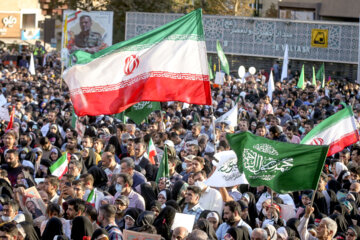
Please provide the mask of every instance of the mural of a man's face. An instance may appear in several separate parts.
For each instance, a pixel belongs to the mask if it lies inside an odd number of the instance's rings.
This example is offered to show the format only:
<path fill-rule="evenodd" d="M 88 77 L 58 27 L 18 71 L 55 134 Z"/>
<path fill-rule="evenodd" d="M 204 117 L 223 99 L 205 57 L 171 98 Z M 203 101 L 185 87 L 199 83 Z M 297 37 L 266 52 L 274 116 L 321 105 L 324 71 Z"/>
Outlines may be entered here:
<path fill-rule="evenodd" d="M 90 31 L 92 23 L 91 18 L 87 17 L 84 17 L 80 19 L 80 26 L 82 33 L 83 31 L 87 32 L 85 31 Z"/>

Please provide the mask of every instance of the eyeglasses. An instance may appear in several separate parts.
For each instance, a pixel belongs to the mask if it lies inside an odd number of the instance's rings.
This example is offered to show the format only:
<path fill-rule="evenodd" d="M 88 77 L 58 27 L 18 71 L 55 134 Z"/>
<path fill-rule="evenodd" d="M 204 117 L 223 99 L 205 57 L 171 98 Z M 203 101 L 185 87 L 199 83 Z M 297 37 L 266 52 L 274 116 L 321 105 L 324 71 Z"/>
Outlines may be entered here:
<path fill-rule="evenodd" d="M 346 235 L 348 236 L 355 237 L 356 236 L 355 233 L 351 232 L 347 232 Z"/>

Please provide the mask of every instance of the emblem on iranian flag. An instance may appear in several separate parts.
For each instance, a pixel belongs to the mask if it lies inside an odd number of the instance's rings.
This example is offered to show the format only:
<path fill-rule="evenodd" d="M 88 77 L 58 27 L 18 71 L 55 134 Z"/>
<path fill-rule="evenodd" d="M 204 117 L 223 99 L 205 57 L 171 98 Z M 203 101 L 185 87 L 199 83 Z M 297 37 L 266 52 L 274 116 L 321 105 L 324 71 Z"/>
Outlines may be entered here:
<path fill-rule="evenodd" d="M 132 73 L 139 65 L 139 58 L 135 55 L 131 55 L 125 59 L 124 73 L 127 75 L 133 74 Z"/>

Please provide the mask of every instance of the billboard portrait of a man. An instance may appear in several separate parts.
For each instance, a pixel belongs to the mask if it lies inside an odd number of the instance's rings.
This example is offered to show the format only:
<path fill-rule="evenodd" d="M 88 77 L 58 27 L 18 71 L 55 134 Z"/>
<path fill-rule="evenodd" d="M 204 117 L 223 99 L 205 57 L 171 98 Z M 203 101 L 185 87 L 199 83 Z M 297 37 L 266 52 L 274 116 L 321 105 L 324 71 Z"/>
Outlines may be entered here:
<path fill-rule="evenodd" d="M 81 31 L 79 34 L 75 35 L 75 38 L 74 45 L 71 50 L 73 51 L 78 50 L 82 50 L 87 52 L 92 53 L 96 52 L 105 47 L 103 41 L 101 34 L 95 31 L 91 31 L 92 24 L 92 20 L 90 16 L 88 15 L 82 15 L 79 22 Z"/>
<path fill-rule="evenodd" d="M 67 63 L 70 56 L 73 52 L 79 50 L 87 52 L 92 54 L 112 45 L 112 34 L 113 12 L 105 11 L 93 11 L 89 12 L 69 10 L 65 10 L 63 16 L 63 23 L 64 29 L 62 38 L 63 54 L 63 61 Z"/>

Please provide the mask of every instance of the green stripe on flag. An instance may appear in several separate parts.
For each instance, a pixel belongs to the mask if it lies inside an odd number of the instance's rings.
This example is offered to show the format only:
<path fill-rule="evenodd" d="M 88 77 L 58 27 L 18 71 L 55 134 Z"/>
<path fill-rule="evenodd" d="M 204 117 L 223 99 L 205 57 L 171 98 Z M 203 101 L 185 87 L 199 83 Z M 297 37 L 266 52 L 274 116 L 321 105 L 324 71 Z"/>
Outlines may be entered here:
<path fill-rule="evenodd" d="M 91 202 L 93 198 L 95 193 L 93 192 L 95 192 L 94 189 L 92 189 L 86 201 L 87 202 Z"/>
<path fill-rule="evenodd" d="M 352 110 L 351 107 L 352 106 L 347 106 L 346 108 L 327 118 L 319 124 L 312 130 L 302 139 L 301 143 L 304 143 L 311 139 L 319 133 L 324 131 L 330 128 L 336 124 L 340 121 L 344 120 L 353 116 L 354 115 Z"/>
<path fill-rule="evenodd" d="M 65 152 L 55 163 L 50 166 L 50 168 L 49 168 L 51 173 L 52 173 L 58 168 L 65 163 L 66 160 L 67 162 L 67 153 Z"/>

